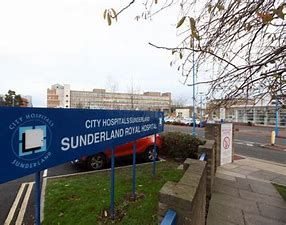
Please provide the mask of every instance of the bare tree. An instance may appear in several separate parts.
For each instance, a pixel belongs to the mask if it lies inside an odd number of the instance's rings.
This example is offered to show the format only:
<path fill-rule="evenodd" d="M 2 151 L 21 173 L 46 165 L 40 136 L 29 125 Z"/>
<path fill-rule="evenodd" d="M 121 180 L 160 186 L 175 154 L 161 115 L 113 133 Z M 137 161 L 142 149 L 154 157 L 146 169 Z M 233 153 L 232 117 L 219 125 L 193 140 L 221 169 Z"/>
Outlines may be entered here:
<path fill-rule="evenodd" d="M 187 100 L 187 98 L 182 96 L 179 96 L 175 97 L 172 101 L 172 106 L 175 107 L 182 107 L 186 106 Z"/>
<path fill-rule="evenodd" d="M 179 46 L 160 46 L 159 44 L 149 43 L 154 47 L 171 51 L 174 57 L 171 65 L 179 64 L 182 77 L 184 78 L 184 84 L 191 86 L 190 81 L 190 76 L 193 69 L 199 69 L 209 67 L 213 67 L 212 74 L 194 85 L 205 83 L 209 85 L 208 97 L 222 99 L 219 103 L 220 104 L 227 100 L 233 100 L 239 98 L 259 100 L 265 96 L 273 96 L 286 93 L 286 28 L 285 9 L 286 5 L 285 0 L 207 0 L 203 1 L 191 0 L 183 0 L 179 1 L 180 7 L 180 19 L 177 23 L 178 33 L 178 38 L 181 40 Z M 178 3 L 178 1 L 168 0 L 142 0 L 146 10 L 137 19 L 142 18 L 149 18 L 168 7 Z M 116 13 L 115 10 L 106 10 L 105 15 L 107 20 L 117 19 L 118 15 L 136 2 L 134 0 L 124 7 Z M 162 2 L 160 6 L 155 6 L 155 4 Z"/>
<path fill-rule="evenodd" d="M 108 76 L 107 78 L 106 85 L 106 89 L 110 91 L 111 93 L 111 99 L 112 97 L 109 108 L 114 109 L 115 107 L 115 96 L 118 91 L 118 84 L 117 80 L 112 77 L 113 76 Z"/>
<path fill-rule="evenodd" d="M 137 102 L 137 98 L 136 98 L 140 91 L 140 86 L 135 83 L 134 82 L 133 78 L 132 76 L 130 84 L 128 85 L 127 90 L 130 95 L 131 110 L 132 109 L 136 109 L 136 107 L 135 107 Z"/>

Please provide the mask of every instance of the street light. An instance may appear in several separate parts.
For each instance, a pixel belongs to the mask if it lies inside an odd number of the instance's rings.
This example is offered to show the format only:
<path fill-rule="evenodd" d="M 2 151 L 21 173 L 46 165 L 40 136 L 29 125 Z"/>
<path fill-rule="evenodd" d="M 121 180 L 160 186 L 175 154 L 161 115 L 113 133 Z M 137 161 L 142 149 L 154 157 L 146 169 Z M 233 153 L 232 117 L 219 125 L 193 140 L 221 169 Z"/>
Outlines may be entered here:
<path fill-rule="evenodd" d="M 202 112 L 203 98 L 202 98 L 204 94 L 203 92 L 199 92 L 200 98 L 200 127 L 202 127 L 202 121 L 203 113 Z"/>
<path fill-rule="evenodd" d="M 12 94 L 12 107 L 16 106 L 15 105 L 15 94 Z"/>
<path fill-rule="evenodd" d="M 192 135 L 195 136 L 196 134 L 196 126 L 195 122 L 196 118 L 195 111 L 195 63 L 194 48 L 194 38 L 193 41 L 193 56 L 192 54 L 193 62 L 193 124 Z"/>

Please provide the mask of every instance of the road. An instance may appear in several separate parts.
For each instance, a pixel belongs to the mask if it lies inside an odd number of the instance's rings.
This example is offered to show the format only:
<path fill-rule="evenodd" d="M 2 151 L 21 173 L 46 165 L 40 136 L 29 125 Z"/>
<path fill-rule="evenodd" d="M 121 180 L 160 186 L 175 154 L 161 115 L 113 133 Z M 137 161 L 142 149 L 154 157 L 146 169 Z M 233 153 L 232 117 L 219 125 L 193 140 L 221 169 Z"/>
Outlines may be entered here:
<path fill-rule="evenodd" d="M 240 127 L 240 131 L 235 131 L 234 136 L 234 145 L 235 153 L 246 156 L 275 162 L 279 163 L 286 164 L 286 152 L 282 151 L 274 150 L 262 147 L 260 145 L 270 144 L 270 134 L 271 130 L 270 128 L 256 127 Z M 188 133 L 192 133 L 192 128 L 185 126 L 179 126 L 165 125 L 165 132 L 172 132 L 176 131 Z M 283 146 L 286 146 L 286 139 L 280 138 L 276 138 L 276 144 Z M 204 128 L 196 128 L 196 132 L 199 137 L 204 137 Z"/>
<path fill-rule="evenodd" d="M 22 220 L 24 225 L 30 225 L 34 224 L 34 180 L 34 176 L 29 176 L 19 179 L 0 185 L 0 224 L 4 224 L 5 221 L 11 222 L 4 225 L 19 225 L 16 223 L 17 219 L 20 225 Z M 286 152 L 272 150 L 265 148 L 259 146 L 270 142 L 270 133 L 271 129 L 252 127 L 242 127 L 239 132 L 235 132 L 234 137 L 234 141 L 235 153 L 242 155 L 276 162 L 286 164 Z M 76 167 L 68 163 L 49 169 L 44 175 L 47 176 L 54 176 L 75 173 L 87 171 L 86 169 L 81 167 Z M 172 131 L 178 131 L 188 133 L 192 133 L 192 127 L 185 127 L 165 125 L 165 132 Z M 204 128 L 196 128 L 197 135 L 200 137 L 204 137 Z M 277 144 L 286 146 L 286 139 L 278 138 L 277 140 Z M 125 165 L 132 162 L 130 161 L 117 162 L 117 165 Z"/>

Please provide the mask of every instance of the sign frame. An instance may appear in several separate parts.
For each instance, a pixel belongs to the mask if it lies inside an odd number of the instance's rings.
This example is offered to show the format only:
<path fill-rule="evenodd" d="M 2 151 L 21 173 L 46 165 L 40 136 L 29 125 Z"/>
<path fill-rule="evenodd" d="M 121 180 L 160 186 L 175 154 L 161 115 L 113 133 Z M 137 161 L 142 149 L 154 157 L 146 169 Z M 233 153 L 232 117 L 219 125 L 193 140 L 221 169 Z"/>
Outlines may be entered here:
<path fill-rule="evenodd" d="M 0 158 L 0 184 L 59 165 L 63 163 L 71 161 L 81 157 L 98 153 L 119 145 L 134 141 L 147 136 L 162 132 L 164 128 L 164 112 L 147 111 L 113 110 L 91 109 L 68 109 L 34 108 L 0 107 L 0 118 L 5 118 L 0 121 L 0 141 L 3 154 Z"/>
<path fill-rule="evenodd" d="M 222 165 L 227 164 L 232 162 L 233 148 L 233 124 L 231 123 L 224 123 L 222 124 L 221 125 L 221 142 L 220 151 L 221 149 L 220 156 L 220 165 Z"/>

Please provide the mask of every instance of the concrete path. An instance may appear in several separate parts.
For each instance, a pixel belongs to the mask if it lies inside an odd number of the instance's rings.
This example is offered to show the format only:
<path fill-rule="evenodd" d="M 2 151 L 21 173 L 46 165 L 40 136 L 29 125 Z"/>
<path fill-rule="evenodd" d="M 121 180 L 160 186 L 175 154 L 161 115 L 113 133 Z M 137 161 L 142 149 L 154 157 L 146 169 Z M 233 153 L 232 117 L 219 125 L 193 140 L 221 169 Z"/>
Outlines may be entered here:
<path fill-rule="evenodd" d="M 281 225 L 286 224 L 286 203 L 271 183 L 273 182 L 286 185 L 286 166 L 281 164 L 275 164 L 265 161 L 247 158 L 243 159 L 237 160 L 235 162 L 218 168 L 214 184 L 212 197 L 210 203 L 207 221 L 207 225 Z"/>

